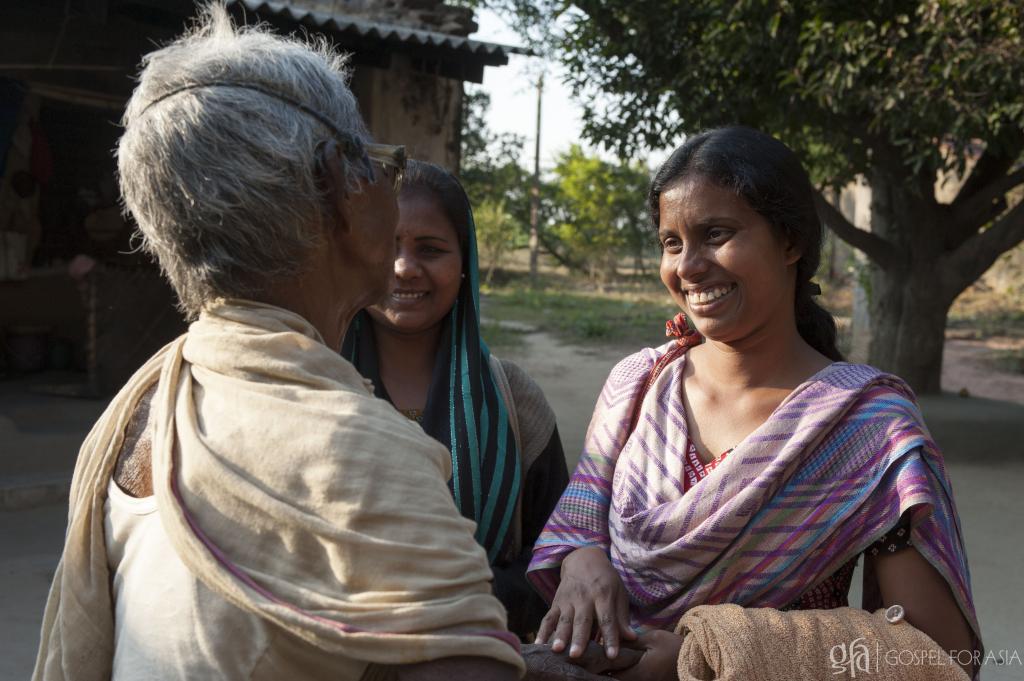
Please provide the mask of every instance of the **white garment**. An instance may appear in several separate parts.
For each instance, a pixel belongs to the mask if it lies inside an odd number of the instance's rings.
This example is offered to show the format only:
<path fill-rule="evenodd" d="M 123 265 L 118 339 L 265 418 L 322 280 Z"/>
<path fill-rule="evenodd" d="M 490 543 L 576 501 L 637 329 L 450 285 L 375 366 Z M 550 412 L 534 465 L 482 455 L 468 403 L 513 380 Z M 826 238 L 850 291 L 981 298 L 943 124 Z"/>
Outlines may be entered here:
<path fill-rule="evenodd" d="M 236 678 L 249 679 L 278 678 L 309 678 L 308 656 L 323 657 L 316 665 L 330 678 L 358 678 L 364 665 L 313 649 L 269 623 L 232 605 L 195 578 L 176 554 L 160 521 L 155 495 L 138 499 L 128 495 L 111 479 L 105 504 L 105 536 L 114 600 L 114 651 L 112 681 L 225 679 L 225 670 L 251 670 Z M 306 658 L 300 668 L 297 658 Z"/>
<path fill-rule="evenodd" d="M 228 658 L 236 658 L 236 662 L 225 668 L 253 668 L 270 639 L 266 624 L 251 616 L 211 592 L 192 575 L 175 552 L 157 514 L 156 497 L 134 498 L 125 493 L 111 480 L 105 508 L 106 542 L 115 608 L 115 648 L 112 679 L 116 681 L 143 679 L 181 680 L 218 677 L 218 666 Z M 198 628 L 236 629 L 236 636 L 196 636 Z M 214 642 L 219 650 L 195 650 L 197 641 Z"/>

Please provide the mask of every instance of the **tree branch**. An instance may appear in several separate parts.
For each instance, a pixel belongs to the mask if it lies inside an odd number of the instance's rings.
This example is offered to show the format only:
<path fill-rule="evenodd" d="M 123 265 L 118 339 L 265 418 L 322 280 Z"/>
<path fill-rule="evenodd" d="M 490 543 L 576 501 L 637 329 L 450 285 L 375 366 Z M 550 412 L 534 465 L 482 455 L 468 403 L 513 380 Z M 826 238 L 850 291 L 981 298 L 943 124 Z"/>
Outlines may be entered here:
<path fill-rule="evenodd" d="M 950 265 L 957 272 L 961 272 L 968 283 L 975 281 L 992 265 L 1001 254 L 1013 248 L 1024 241 L 1024 200 L 1020 202 L 989 228 L 964 242 L 953 255 Z"/>
<path fill-rule="evenodd" d="M 848 221 L 842 213 L 820 194 L 816 192 L 815 199 L 817 211 L 820 218 L 836 235 L 852 246 L 860 250 L 884 269 L 889 269 L 896 265 L 898 260 L 896 250 L 889 242 L 875 234 L 858 228 Z"/>
<path fill-rule="evenodd" d="M 544 230 L 538 229 L 538 239 L 543 247 L 562 265 L 571 270 L 581 270 L 585 269 L 584 264 L 571 258 L 570 256 L 559 253 L 553 246 L 544 234 Z"/>
<path fill-rule="evenodd" d="M 961 186 L 956 197 L 948 207 L 950 211 L 944 238 L 946 249 L 953 251 L 977 233 L 983 227 L 1006 210 L 1005 194 L 1024 181 L 1024 166 L 1013 170 L 1024 149 L 1024 127 L 1005 126 L 1000 135 L 990 141 Z"/>
<path fill-rule="evenodd" d="M 985 150 L 967 177 L 956 198 L 953 203 L 954 208 L 958 208 L 989 185 L 1003 176 L 1010 170 L 1024 148 L 1024 130 L 1013 128 L 1007 128 L 1002 136 Z"/>
<path fill-rule="evenodd" d="M 952 216 L 953 226 L 948 243 L 955 248 L 967 240 L 982 226 L 995 217 L 1005 209 L 1005 194 L 1019 185 L 1024 184 L 1024 165 L 1014 171 L 996 178 L 986 186 L 978 189 L 968 198 L 961 201 L 962 190 L 952 204 L 953 211 Z M 1001 201 L 1002 205 L 993 205 Z"/>

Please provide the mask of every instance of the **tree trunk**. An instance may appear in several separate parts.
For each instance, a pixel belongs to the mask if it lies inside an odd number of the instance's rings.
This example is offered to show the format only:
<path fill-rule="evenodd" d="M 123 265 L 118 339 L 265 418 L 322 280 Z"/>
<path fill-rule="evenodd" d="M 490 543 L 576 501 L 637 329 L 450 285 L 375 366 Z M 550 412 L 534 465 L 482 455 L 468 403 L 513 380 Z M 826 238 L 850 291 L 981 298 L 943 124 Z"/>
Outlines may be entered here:
<path fill-rule="evenodd" d="M 937 295 L 934 273 L 919 269 L 898 274 L 882 270 L 875 265 L 871 265 L 870 285 L 871 335 L 869 361 L 872 365 L 901 377 L 919 394 L 939 393 L 941 389 L 940 383 L 947 316 L 950 305 Z"/>
<path fill-rule="evenodd" d="M 866 283 L 871 334 L 867 362 L 904 378 L 919 394 L 940 392 L 946 320 L 953 301 L 994 263 L 999 255 L 1024 241 L 1024 202 L 999 214 L 1005 207 L 989 205 L 989 200 L 1024 178 L 1024 174 L 1005 177 L 977 196 L 969 196 L 964 204 L 938 204 L 934 192 L 935 177 L 925 169 L 908 176 L 900 163 L 892 162 L 893 154 L 878 154 L 890 157 L 888 172 L 879 165 L 868 174 L 871 191 L 870 232 L 857 228 L 820 195 L 817 201 L 822 218 L 842 238 L 872 259 Z"/>
<path fill-rule="evenodd" d="M 634 277 L 638 271 L 642 279 L 647 280 L 647 273 L 644 261 L 644 248 L 642 244 L 636 246 L 636 250 L 634 254 L 635 261 L 634 264 Z"/>
<path fill-rule="evenodd" d="M 870 178 L 872 192 L 871 213 L 871 231 L 895 246 L 900 256 L 884 269 L 874 262 L 870 266 L 868 291 L 871 329 L 868 363 L 902 378 L 919 394 L 937 393 L 941 391 L 941 374 L 947 315 L 955 295 L 971 282 L 966 282 L 951 295 L 950 272 L 944 272 L 941 240 L 935 237 L 940 231 L 942 217 L 928 197 L 915 197 L 905 179 L 878 172 Z"/>

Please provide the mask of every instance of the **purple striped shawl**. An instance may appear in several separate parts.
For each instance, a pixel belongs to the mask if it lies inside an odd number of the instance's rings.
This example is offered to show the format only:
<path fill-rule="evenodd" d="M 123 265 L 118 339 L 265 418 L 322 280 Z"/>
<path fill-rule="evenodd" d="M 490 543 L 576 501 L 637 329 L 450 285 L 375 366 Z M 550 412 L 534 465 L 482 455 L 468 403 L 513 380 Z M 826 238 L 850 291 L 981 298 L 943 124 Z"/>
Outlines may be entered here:
<path fill-rule="evenodd" d="M 894 526 L 904 511 L 912 510 L 912 540 L 919 552 L 943 575 L 980 642 L 960 526 L 943 460 L 926 429 L 910 388 L 900 379 L 863 365 L 838 362 L 817 373 L 789 395 L 770 417 L 705 478 L 683 495 L 683 470 L 687 433 L 681 389 L 685 355 L 668 366 L 645 395 L 635 431 L 628 432 L 634 407 L 655 361 L 673 344 L 628 356 L 613 369 L 599 397 L 576 472 L 536 544 L 528 576 L 549 602 L 558 586 L 560 561 L 570 552 L 585 545 L 605 548 L 629 593 L 633 626 L 641 628 L 672 628 L 686 611 L 701 604 L 733 603 L 750 607 L 784 607 L 828 577 Z"/>

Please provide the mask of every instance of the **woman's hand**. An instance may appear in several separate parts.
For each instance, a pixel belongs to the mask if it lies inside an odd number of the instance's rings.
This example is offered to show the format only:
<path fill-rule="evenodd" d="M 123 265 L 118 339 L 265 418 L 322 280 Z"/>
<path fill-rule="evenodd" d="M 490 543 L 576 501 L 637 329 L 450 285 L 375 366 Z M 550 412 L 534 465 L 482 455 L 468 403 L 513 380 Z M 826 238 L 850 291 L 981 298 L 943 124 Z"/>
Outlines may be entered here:
<path fill-rule="evenodd" d="M 563 561 L 561 569 L 561 581 L 548 612 L 542 620 L 536 642 L 540 644 L 551 642 L 552 651 L 562 652 L 570 641 L 569 657 L 576 658 L 582 655 L 596 623 L 603 640 L 607 657 L 612 660 L 618 655 L 620 640 L 636 641 L 636 635 L 629 626 L 628 598 L 621 579 L 600 547 L 584 547 L 571 552 Z"/>
<path fill-rule="evenodd" d="M 643 650 L 643 654 L 638 663 L 624 670 L 611 673 L 615 678 L 621 681 L 675 681 L 678 677 L 678 659 L 683 637 L 667 631 L 655 630 L 641 635 L 631 647 Z"/>

